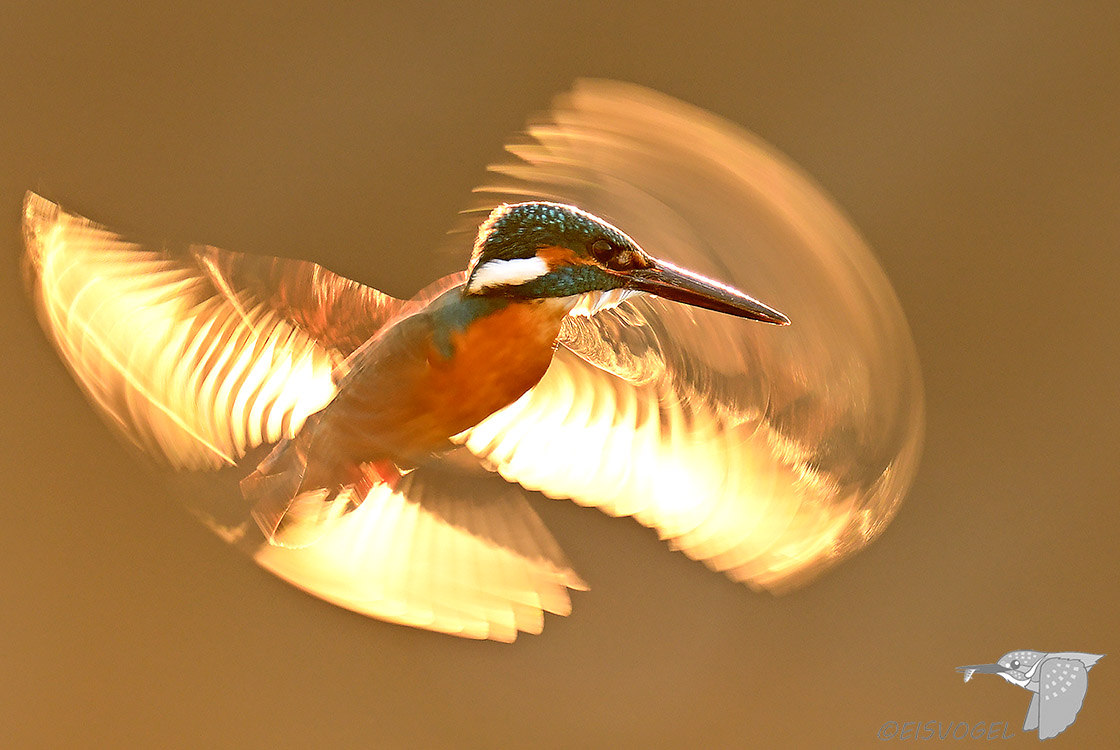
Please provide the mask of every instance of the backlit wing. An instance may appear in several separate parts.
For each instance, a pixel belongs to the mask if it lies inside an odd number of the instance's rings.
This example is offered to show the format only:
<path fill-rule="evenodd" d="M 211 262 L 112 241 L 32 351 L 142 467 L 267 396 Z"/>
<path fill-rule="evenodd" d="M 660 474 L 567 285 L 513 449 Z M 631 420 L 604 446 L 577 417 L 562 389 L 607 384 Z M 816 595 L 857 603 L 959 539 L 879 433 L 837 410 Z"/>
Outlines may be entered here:
<path fill-rule="evenodd" d="M 404 303 L 306 262 L 251 256 L 196 245 L 180 253 L 141 247 L 86 219 L 63 211 L 55 204 L 29 192 L 24 204 L 25 264 L 28 286 L 44 329 L 90 399 L 133 444 L 176 469 L 216 469 L 233 464 L 251 448 L 294 435 L 307 417 L 327 404 L 335 393 L 333 370 Z"/>
<path fill-rule="evenodd" d="M 314 540 L 294 547 L 263 535 L 237 484 L 264 454 L 251 449 L 294 435 L 307 418 L 335 396 L 335 375 L 350 354 L 395 316 L 406 315 L 462 281 L 462 274 L 440 279 L 406 303 L 302 261 L 252 256 L 197 246 L 178 253 L 141 247 L 38 196 L 29 193 L 24 206 L 27 281 L 43 327 L 91 401 L 137 447 L 174 469 L 187 470 L 166 478 L 200 520 L 274 574 L 330 602 L 378 618 L 469 637 L 512 641 L 519 631 L 540 632 L 544 612 L 569 613 L 569 588 L 586 588 L 518 488 L 487 472 L 462 473 L 452 461 L 418 469 L 403 479 L 395 492 L 377 485 L 353 513 L 323 521 L 331 509 L 305 502 L 291 514 L 288 537 Z"/>
<path fill-rule="evenodd" d="M 431 472 L 423 467 L 408 475 L 395 493 L 383 485 L 374 487 L 359 507 L 331 527 L 314 545 L 295 549 L 259 543 L 250 552 L 262 567 L 327 601 L 381 619 L 467 637 L 513 642 L 519 631 L 539 633 L 543 626 L 543 611 L 567 616 L 571 609 L 568 589 L 587 589 L 519 489 L 494 475 L 461 475 L 436 464 Z"/>
<path fill-rule="evenodd" d="M 574 204 L 625 228 L 648 252 L 734 285 L 790 316 L 792 326 L 776 328 L 649 298 L 629 298 L 614 308 L 567 320 L 553 365 L 537 388 L 458 438 L 511 481 L 618 515 L 631 515 L 687 554 L 748 584 L 775 589 L 795 584 L 871 541 L 893 516 L 916 468 L 923 423 L 921 384 L 915 352 L 901 309 L 884 275 L 852 226 L 811 181 L 768 146 L 724 120 L 660 94 L 625 84 L 589 80 L 557 101 L 550 115 L 530 125 L 527 139 L 507 148 L 517 159 L 493 167 L 495 182 L 479 190 L 487 202 L 544 199 Z"/>

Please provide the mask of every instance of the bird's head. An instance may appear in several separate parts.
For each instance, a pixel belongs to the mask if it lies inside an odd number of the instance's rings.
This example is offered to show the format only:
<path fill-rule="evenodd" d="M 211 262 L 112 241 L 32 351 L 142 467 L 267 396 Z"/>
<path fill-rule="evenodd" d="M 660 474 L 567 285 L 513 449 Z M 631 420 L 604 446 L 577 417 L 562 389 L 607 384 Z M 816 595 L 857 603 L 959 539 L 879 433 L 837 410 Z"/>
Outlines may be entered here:
<path fill-rule="evenodd" d="M 572 297 L 583 294 L 621 289 L 651 293 L 663 298 L 750 319 L 781 325 L 790 323 L 783 314 L 733 288 L 652 257 L 627 235 L 602 219 L 573 206 L 547 202 L 530 202 L 498 206 L 480 227 L 473 252 L 464 293 L 473 296 L 499 296 L 529 299 Z"/>
<path fill-rule="evenodd" d="M 997 674 L 1009 682 L 1023 686 L 1029 682 L 1031 674 L 1036 666 L 1047 653 L 1027 650 L 1016 650 L 1003 655 L 997 662 L 992 664 L 970 665 L 958 667 L 956 671 L 964 673 L 964 679 L 966 683 L 975 673 L 982 673 Z"/>

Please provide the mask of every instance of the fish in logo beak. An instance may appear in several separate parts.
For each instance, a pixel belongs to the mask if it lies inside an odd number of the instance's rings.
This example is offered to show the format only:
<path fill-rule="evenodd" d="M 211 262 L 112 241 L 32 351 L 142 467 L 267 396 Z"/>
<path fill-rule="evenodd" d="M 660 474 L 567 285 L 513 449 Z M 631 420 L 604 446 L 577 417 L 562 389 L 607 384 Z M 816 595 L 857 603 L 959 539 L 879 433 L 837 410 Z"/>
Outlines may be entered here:
<path fill-rule="evenodd" d="M 964 674 L 964 681 L 968 682 L 975 673 L 990 674 L 996 674 L 1010 672 L 1010 669 L 998 664 L 984 664 L 982 665 L 969 665 L 957 667 L 955 671 Z"/>

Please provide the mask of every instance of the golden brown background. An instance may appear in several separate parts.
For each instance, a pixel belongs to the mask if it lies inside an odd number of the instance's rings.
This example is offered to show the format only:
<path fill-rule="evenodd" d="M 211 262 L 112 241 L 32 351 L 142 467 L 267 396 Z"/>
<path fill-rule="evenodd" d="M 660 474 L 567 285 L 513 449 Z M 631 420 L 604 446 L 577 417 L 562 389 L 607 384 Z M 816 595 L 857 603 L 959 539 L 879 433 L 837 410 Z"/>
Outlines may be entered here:
<path fill-rule="evenodd" d="M 884 721 L 1009 721 L 1020 742 L 1029 695 L 991 676 L 964 684 L 952 668 L 1021 648 L 1102 652 L 1079 720 L 1049 747 L 1114 747 L 1120 732 L 1118 397 L 1120 393 L 1120 11 L 1115 3 L 867 2 L 856 4 L 570 4 L 521 1 L 503 6 L 465 3 L 291 12 L 226 2 L 177 10 L 84 3 L 5 3 L 0 28 L 0 238 L 3 357 L 0 447 L 0 747 L 871 747 Z M 368 620 L 308 597 L 256 568 L 187 516 L 96 418 L 40 334 L 18 281 L 18 205 L 28 187 L 103 222 L 146 236 L 307 258 L 401 296 L 456 264 L 434 250 L 504 140 L 576 76 L 616 77 L 651 86 L 741 123 L 787 152 L 835 196 L 875 248 L 908 313 L 927 380 L 928 432 L 923 464 L 902 513 L 877 543 L 809 588 L 781 598 L 756 595 L 663 548 L 649 530 L 562 502 L 541 502 L 541 512 L 594 590 L 575 596 L 575 613 L 512 645 L 470 642 Z"/>

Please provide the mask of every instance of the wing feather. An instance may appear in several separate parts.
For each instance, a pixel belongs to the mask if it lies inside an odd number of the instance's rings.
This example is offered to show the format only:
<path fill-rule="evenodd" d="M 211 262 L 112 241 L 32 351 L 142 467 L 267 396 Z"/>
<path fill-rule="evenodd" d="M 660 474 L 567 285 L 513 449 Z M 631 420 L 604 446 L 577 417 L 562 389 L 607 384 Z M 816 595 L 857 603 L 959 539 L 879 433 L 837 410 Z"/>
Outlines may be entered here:
<path fill-rule="evenodd" d="M 472 484 L 466 493 L 459 481 L 434 481 L 408 476 L 396 492 L 383 485 L 374 487 L 360 506 L 337 522 L 312 546 L 293 548 L 258 543 L 253 552 L 256 561 L 271 572 L 320 597 L 355 611 L 395 622 L 468 637 L 512 641 L 519 632 L 540 633 L 545 612 L 567 615 L 571 608 L 568 589 L 586 589 L 519 489 L 493 476 L 477 479 L 490 487 Z"/>
<path fill-rule="evenodd" d="M 193 247 L 181 253 L 145 248 L 31 193 L 24 204 L 27 280 L 44 328 L 88 396 L 134 445 L 177 469 L 214 469 L 233 464 L 251 448 L 295 435 L 307 417 L 327 404 L 336 391 L 332 372 L 351 352 L 401 309 L 404 303 L 306 262 L 244 255 L 208 247 Z"/>

